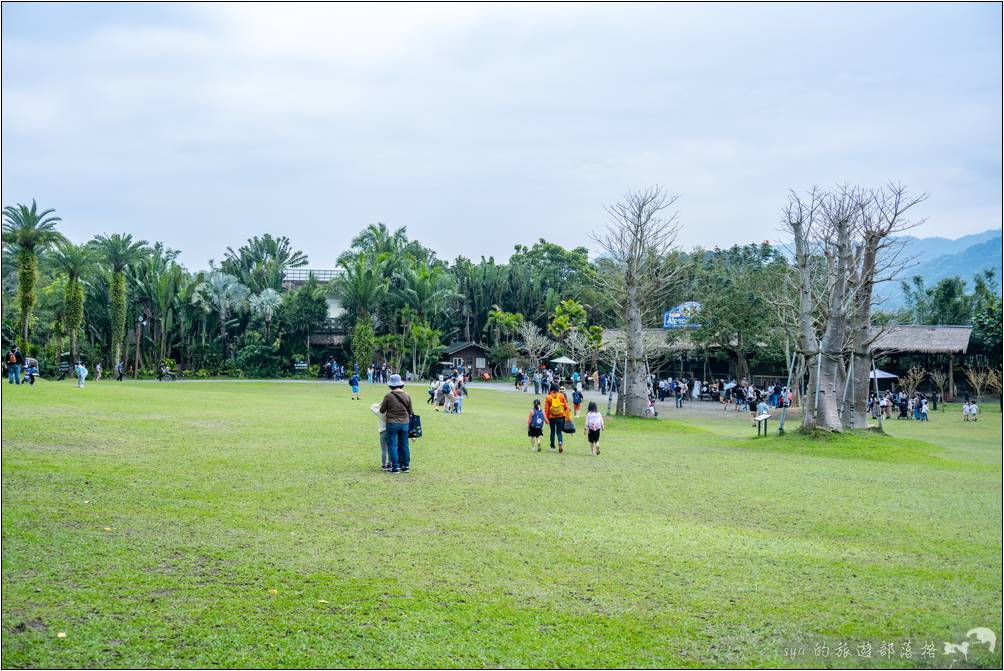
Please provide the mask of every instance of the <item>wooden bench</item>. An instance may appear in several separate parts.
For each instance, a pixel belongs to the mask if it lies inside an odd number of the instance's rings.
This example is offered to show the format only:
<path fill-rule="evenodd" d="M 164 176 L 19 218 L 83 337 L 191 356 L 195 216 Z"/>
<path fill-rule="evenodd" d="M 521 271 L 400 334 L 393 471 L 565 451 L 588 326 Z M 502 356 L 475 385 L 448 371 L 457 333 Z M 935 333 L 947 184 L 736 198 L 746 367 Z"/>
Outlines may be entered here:
<path fill-rule="evenodd" d="M 762 429 L 763 436 L 767 436 L 767 422 L 772 416 L 768 413 L 755 416 L 754 420 L 757 424 L 757 436 L 759 437 L 761 434 L 761 427 Z"/>

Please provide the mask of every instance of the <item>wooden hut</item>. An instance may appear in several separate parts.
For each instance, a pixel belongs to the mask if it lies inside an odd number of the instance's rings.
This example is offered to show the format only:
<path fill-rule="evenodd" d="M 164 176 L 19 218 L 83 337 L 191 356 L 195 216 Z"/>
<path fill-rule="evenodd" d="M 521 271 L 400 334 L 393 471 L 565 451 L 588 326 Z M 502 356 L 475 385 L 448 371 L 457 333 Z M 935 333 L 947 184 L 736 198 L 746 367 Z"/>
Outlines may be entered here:
<path fill-rule="evenodd" d="M 966 326 L 893 325 L 876 330 L 876 335 L 873 346 L 876 361 L 882 361 L 882 367 L 902 376 L 911 366 L 918 365 L 929 371 L 941 368 L 946 370 L 949 379 L 948 398 L 955 398 L 955 385 L 954 378 L 956 366 L 964 363 L 963 358 L 968 350 L 972 327 Z"/>

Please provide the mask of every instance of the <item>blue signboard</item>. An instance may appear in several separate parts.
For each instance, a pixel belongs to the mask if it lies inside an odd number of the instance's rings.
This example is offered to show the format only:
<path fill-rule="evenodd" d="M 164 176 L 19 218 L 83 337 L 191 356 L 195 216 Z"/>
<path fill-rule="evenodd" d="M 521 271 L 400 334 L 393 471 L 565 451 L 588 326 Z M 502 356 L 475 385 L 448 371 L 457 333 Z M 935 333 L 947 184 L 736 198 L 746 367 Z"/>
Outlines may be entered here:
<path fill-rule="evenodd" d="M 697 314 L 701 307 L 700 303 L 693 301 L 687 301 L 664 312 L 664 319 L 663 328 L 668 329 L 691 328 L 697 328 L 701 325 L 695 321 Z"/>

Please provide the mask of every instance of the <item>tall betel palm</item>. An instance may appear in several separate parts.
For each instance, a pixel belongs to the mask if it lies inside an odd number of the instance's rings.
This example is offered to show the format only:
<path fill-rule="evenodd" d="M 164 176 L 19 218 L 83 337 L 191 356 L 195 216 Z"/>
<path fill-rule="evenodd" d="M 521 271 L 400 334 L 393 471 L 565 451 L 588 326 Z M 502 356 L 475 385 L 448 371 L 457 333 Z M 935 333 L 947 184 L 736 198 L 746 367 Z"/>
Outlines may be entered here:
<path fill-rule="evenodd" d="M 133 241 L 131 234 L 98 235 L 94 240 L 94 244 L 111 270 L 110 293 L 110 309 L 111 339 L 113 355 L 113 363 L 116 367 L 122 358 L 122 348 L 125 336 L 127 303 L 125 270 L 140 260 L 147 250 L 147 242 L 142 240 Z"/>
<path fill-rule="evenodd" d="M 70 338 L 71 352 L 74 360 L 79 359 L 79 336 L 83 325 L 84 315 L 84 279 L 94 266 L 96 259 L 96 253 L 92 246 L 84 244 L 78 245 L 68 242 L 59 243 L 52 258 L 54 263 L 66 276 L 66 284 L 64 290 L 64 327 Z"/>
<path fill-rule="evenodd" d="M 31 314 L 35 300 L 35 285 L 38 263 L 38 253 L 66 239 L 56 229 L 56 223 L 61 221 L 61 217 L 53 216 L 54 210 L 49 209 L 39 212 L 34 198 L 30 207 L 20 203 L 15 206 L 8 206 L 3 209 L 2 242 L 16 258 L 18 273 L 18 301 L 20 309 L 20 335 L 22 349 L 27 347 Z"/>

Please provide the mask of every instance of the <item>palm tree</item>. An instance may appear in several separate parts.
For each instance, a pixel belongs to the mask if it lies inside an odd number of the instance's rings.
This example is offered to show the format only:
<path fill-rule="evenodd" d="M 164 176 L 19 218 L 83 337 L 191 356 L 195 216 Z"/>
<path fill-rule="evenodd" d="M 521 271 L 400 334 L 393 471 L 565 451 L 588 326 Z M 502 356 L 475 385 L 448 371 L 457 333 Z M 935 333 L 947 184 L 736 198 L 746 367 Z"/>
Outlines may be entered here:
<path fill-rule="evenodd" d="M 173 328 L 178 310 L 177 298 L 179 290 L 186 278 L 185 270 L 175 261 L 180 252 L 167 248 L 159 242 L 153 246 L 150 254 L 132 266 L 127 273 L 130 285 L 135 293 L 135 303 L 140 316 L 150 321 L 150 340 L 156 351 L 158 360 L 163 360 L 167 355 L 171 341 L 175 334 Z M 141 324 L 137 323 L 137 343 L 141 343 Z M 140 350 L 138 346 L 136 370 L 140 367 Z"/>
<path fill-rule="evenodd" d="M 247 244 L 236 250 L 228 247 L 221 267 L 222 271 L 236 277 L 254 292 L 260 292 L 267 288 L 281 290 L 286 271 L 293 268 L 299 268 L 308 265 L 308 256 L 301 251 L 293 250 L 289 238 L 284 236 L 274 238 L 267 233 L 260 237 L 256 236 L 248 240 Z"/>
<path fill-rule="evenodd" d="M 361 253 L 351 257 L 343 257 L 340 262 L 345 271 L 333 281 L 333 288 L 345 309 L 358 317 L 364 317 L 377 310 L 388 293 L 388 284 L 383 275 L 381 264 L 365 254 Z"/>
<path fill-rule="evenodd" d="M 215 311 L 219 320 L 220 335 L 227 353 L 228 359 L 233 357 L 232 346 L 228 339 L 226 327 L 231 314 L 242 309 L 249 293 L 248 289 L 233 276 L 217 271 L 209 274 L 204 281 L 197 286 L 192 297 L 193 304 L 202 306 L 206 312 Z"/>
<path fill-rule="evenodd" d="M 53 260 L 54 264 L 66 275 L 66 283 L 64 291 L 64 326 L 70 337 L 71 352 L 74 360 L 79 360 L 79 338 L 84 316 L 84 296 L 83 279 L 90 271 L 96 262 L 96 254 L 92 246 L 85 244 L 78 245 L 68 242 L 63 242 L 57 245 Z"/>
<path fill-rule="evenodd" d="M 262 318 L 264 322 L 264 339 L 267 341 L 269 337 L 270 325 L 275 313 L 282 304 L 282 297 L 279 292 L 271 288 L 267 288 L 257 295 L 252 294 L 249 298 L 249 304 L 253 314 Z"/>
<path fill-rule="evenodd" d="M 400 285 L 397 295 L 402 304 L 411 306 L 421 318 L 426 318 L 432 321 L 446 314 L 451 304 L 457 296 L 455 278 L 440 267 L 415 264 L 411 264 L 396 276 Z"/>
<path fill-rule="evenodd" d="M 351 247 L 375 257 L 381 254 L 387 254 L 398 255 L 408 246 L 406 227 L 400 227 L 392 233 L 384 223 L 378 223 L 369 225 L 351 241 Z"/>
<path fill-rule="evenodd" d="M 2 242 L 14 255 L 18 268 L 18 301 L 20 308 L 20 335 L 23 348 L 27 348 L 31 314 L 35 300 L 35 286 L 39 253 L 65 239 L 56 229 L 56 223 L 61 221 L 61 217 L 53 216 L 54 209 L 49 209 L 39 212 L 34 198 L 30 207 L 20 203 L 15 206 L 8 206 L 3 209 Z"/>
<path fill-rule="evenodd" d="M 120 363 L 122 356 L 122 348 L 125 335 L 127 302 L 125 270 L 138 262 L 147 252 L 147 242 L 142 240 L 133 241 L 131 234 L 117 234 L 96 236 L 93 242 L 111 271 L 110 294 L 110 306 L 111 338 L 114 367 Z"/>

